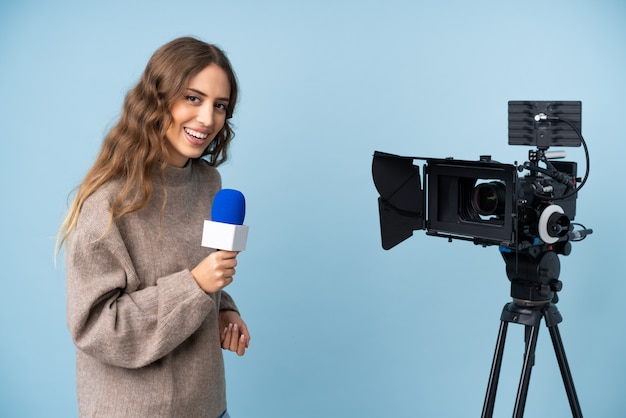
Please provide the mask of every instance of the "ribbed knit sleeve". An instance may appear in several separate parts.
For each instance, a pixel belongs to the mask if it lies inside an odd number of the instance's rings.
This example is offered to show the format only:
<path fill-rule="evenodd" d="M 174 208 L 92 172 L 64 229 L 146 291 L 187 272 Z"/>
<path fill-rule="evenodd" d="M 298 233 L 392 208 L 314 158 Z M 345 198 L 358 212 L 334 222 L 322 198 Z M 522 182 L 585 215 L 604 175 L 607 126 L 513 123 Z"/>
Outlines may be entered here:
<path fill-rule="evenodd" d="M 108 225 L 108 215 L 97 197 L 89 201 L 83 209 L 77 230 L 68 242 L 67 253 L 68 278 L 67 289 L 68 325 L 77 348 L 103 362 L 118 366 L 132 368 L 142 367 L 162 357 L 180 344 L 196 330 L 215 306 L 214 300 L 198 287 L 188 269 L 157 278 L 155 286 L 142 286 L 142 280 L 137 274 L 116 224 Z"/>

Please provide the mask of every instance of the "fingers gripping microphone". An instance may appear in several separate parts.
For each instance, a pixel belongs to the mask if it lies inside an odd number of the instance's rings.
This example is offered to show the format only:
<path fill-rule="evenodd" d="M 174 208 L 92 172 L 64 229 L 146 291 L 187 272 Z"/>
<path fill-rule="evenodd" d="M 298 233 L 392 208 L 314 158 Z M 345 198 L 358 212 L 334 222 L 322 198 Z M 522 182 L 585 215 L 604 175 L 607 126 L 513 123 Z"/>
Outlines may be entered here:
<path fill-rule="evenodd" d="M 236 251 L 241 251 L 245 250 L 248 232 L 248 226 L 243 225 L 245 214 L 245 200 L 243 194 L 237 190 L 229 189 L 222 189 L 215 196 L 212 207 L 211 220 L 205 220 L 201 245 L 205 247 L 223 250 Z"/>

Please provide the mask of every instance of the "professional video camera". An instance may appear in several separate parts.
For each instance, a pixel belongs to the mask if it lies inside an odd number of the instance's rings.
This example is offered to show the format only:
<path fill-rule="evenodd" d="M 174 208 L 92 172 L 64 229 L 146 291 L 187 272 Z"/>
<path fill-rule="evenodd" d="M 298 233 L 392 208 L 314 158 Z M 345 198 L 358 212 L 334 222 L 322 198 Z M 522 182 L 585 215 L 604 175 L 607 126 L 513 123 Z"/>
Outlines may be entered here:
<path fill-rule="evenodd" d="M 509 101 L 508 106 L 508 144 L 536 147 L 523 165 L 498 163 L 485 154 L 477 161 L 401 156 L 375 151 L 372 165 L 373 180 L 378 191 L 382 247 L 388 250 L 410 237 L 415 230 L 425 230 L 428 235 L 471 241 L 482 246 L 498 245 L 505 261 L 513 302 L 504 307 L 501 323 L 515 322 L 536 328 L 541 317 L 545 317 L 551 332 L 559 334 L 556 325 L 562 320 L 554 305 L 558 300 L 556 293 L 561 290 L 559 254 L 570 255 L 572 242 L 583 239 L 593 231 L 573 222 L 576 214 L 576 197 L 589 176 L 589 153 L 581 131 L 581 101 Z M 583 179 L 577 178 L 577 162 L 556 161 L 564 156 L 564 152 L 549 151 L 549 147 L 578 147 L 582 144 L 585 152 L 586 170 Z M 573 410 L 579 409 L 566 363 L 561 369 Z M 491 380 L 483 416 L 490 416 L 495 395 Z M 565 360 L 560 337 L 553 336 L 553 341 L 560 364 Z M 422 183 L 419 166 L 414 164 L 414 160 L 424 160 Z M 504 339 L 500 334 L 497 351 L 503 349 Z M 525 392 L 517 398 L 524 408 Z M 499 360 L 493 360 L 499 374 Z M 534 354 L 534 346 L 526 348 Z M 525 363 L 524 370 L 532 366 Z"/>
<path fill-rule="evenodd" d="M 582 240 L 592 231 L 583 227 L 576 231 L 574 222 L 577 193 L 586 182 L 589 172 L 589 156 L 587 147 L 581 133 L 581 101 L 509 101 L 508 106 L 509 145 L 537 146 L 537 150 L 529 151 L 529 160 L 520 166 L 495 162 L 487 155 L 477 161 L 399 156 L 376 151 L 373 159 L 372 170 L 374 182 L 379 194 L 379 205 L 382 245 L 384 249 L 390 249 L 411 236 L 414 230 L 425 229 L 427 234 L 452 239 L 469 240 L 483 246 L 498 245 L 507 264 L 507 272 L 513 283 L 512 297 L 530 302 L 542 302 L 556 297 L 555 291 L 560 290 L 561 283 L 554 279 L 559 273 L 558 254 L 568 255 L 571 250 L 570 241 Z M 579 147 L 582 143 L 586 158 L 586 173 L 582 181 L 577 176 L 577 164 L 573 162 L 558 162 L 553 159 L 564 157 L 564 152 L 548 152 L 550 146 Z M 516 286 L 520 270 L 523 278 L 530 280 L 540 286 Z M 419 166 L 414 165 L 414 160 L 425 160 L 423 185 L 421 179 Z M 539 263 L 542 273 L 528 277 L 535 265 Z M 523 171 L 528 173 L 522 177 L 517 174 Z"/>
<path fill-rule="evenodd" d="M 490 156 L 481 156 L 479 161 L 412 157 L 404 157 L 375 151 L 372 169 L 374 181 L 380 195 L 379 201 L 382 247 L 388 250 L 411 236 L 414 230 L 426 229 L 428 235 L 469 240 L 482 245 L 498 245 L 513 250 L 521 250 L 542 243 L 560 246 L 575 235 L 571 222 L 575 217 L 577 192 L 587 179 L 588 171 L 580 186 L 576 187 L 577 164 L 573 162 L 557 162 L 552 159 L 564 157 L 564 153 L 547 151 L 550 146 L 579 146 L 584 143 L 580 131 L 581 119 L 581 102 L 548 102 L 512 101 L 509 105 L 509 145 L 536 145 L 537 149 L 529 152 L 529 161 L 519 166 L 492 161 Z M 419 168 L 413 164 L 413 160 L 425 160 L 423 187 Z M 524 178 L 517 175 L 524 169 L 529 173 Z"/>

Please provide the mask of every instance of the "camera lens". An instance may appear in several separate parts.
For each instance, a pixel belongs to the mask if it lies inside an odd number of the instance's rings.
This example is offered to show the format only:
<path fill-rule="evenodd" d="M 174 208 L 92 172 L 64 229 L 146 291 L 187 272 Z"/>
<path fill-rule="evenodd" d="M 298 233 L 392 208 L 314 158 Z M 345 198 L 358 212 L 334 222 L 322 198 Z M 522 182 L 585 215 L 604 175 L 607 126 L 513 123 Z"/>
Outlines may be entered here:
<path fill-rule="evenodd" d="M 475 186 L 472 197 L 472 205 L 479 215 L 494 215 L 492 214 L 500 215 L 504 207 L 505 185 L 500 182 L 491 182 L 487 183 L 482 183 Z"/>

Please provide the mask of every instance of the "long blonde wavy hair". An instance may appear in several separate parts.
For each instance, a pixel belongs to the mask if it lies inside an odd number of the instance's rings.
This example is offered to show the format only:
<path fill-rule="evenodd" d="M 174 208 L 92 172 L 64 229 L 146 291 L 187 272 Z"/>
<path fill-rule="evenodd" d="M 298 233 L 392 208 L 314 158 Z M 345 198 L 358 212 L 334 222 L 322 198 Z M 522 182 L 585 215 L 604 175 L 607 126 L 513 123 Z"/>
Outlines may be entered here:
<path fill-rule="evenodd" d="M 202 155 L 211 165 L 218 166 L 228 158 L 228 146 L 235 135 L 229 120 L 233 115 L 238 93 L 237 80 L 228 58 L 220 48 L 191 37 L 182 37 L 165 44 L 152 55 L 137 85 L 130 90 L 125 99 L 119 121 L 105 137 L 98 157 L 80 185 L 57 237 L 56 251 L 58 252 L 76 225 L 80 211 L 86 199 L 107 181 L 121 179 L 123 185 L 110 210 L 110 222 L 124 215 L 142 209 L 151 197 L 153 186 L 151 179 L 155 171 L 162 175 L 168 159 L 165 134 L 172 121 L 170 110 L 173 103 L 183 95 L 190 79 L 210 64 L 215 64 L 224 70 L 230 83 L 230 98 L 227 110 L 227 119 L 224 126 Z"/>

